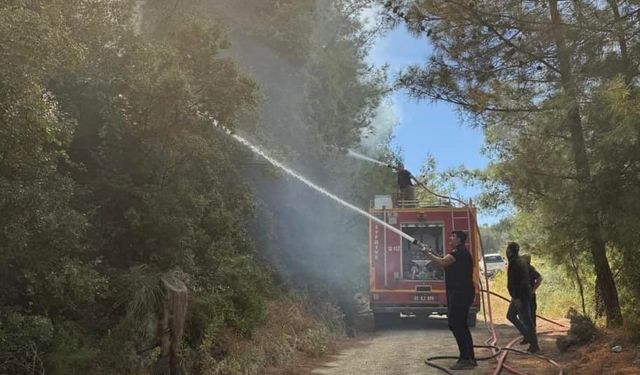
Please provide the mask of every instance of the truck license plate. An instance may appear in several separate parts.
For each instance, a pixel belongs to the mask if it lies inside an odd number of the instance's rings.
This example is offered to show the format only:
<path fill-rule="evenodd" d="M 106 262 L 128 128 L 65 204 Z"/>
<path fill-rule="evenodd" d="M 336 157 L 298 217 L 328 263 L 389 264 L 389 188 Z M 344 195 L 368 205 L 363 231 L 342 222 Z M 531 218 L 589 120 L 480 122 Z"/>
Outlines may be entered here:
<path fill-rule="evenodd" d="M 424 302 L 431 302 L 436 300 L 435 296 L 433 295 L 425 295 L 419 294 L 421 295 L 414 295 L 413 297 L 413 301 Z"/>

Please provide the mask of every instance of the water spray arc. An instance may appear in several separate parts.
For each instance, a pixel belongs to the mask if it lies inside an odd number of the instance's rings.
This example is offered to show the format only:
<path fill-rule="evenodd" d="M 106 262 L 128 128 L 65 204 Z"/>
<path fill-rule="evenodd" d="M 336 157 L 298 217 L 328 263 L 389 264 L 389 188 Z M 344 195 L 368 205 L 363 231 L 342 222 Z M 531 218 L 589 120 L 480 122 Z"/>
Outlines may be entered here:
<path fill-rule="evenodd" d="M 431 251 L 430 246 L 422 243 L 416 239 L 387 223 L 383 220 L 342 199 L 310 181 L 294 171 L 282 163 L 270 156 L 262 150 L 244 138 L 232 132 L 225 127 L 214 121 L 214 126 L 223 131 L 234 139 L 248 148 L 257 155 L 259 155 L 273 165 L 304 184 L 345 207 L 350 209 L 382 225 L 391 231 L 406 239 L 415 245 L 419 246 L 423 249 Z M 389 166 L 374 159 L 370 159 L 385 166 Z"/>
<path fill-rule="evenodd" d="M 389 167 L 393 168 L 393 166 L 384 163 L 380 161 L 362 154 L 355 151 L 351 149 L 347 149 L 347 155 L 354 158 L 362 160 L 371 162 L 382 166 Z"/>
<path fill-rule="evenodd" d="M 348 208 L 374 221 L 425 250 L 433 251 L 428 245 L 422 243 L 418 240 L 354 205 L 340 198 L 308 180 L 272 157 L 244 138 L 234 133 L 214 120 L 213 123 L 214 127 L 224 132 L 276 167 L 323 195 Z M 499 374 L 505 369 L 515 374 L 522 375 L 526 374 L 504 363 L 506 355 L 509 351 L 525 353 L 510 347 L 517 341 L 515 339 L 505 347 L 497 347 L 497 337 L 493 322 L 489 295 L 496 294 L 488 290 L 481 290 L 481 297 L 486 293 L 489 313 L 489 323 L 487 327 L 492 337 L 486 340 L 486 345 L 473 345 L 478 348 L 490 349 L 492 353 L 489 357 L 479 358 L 485 360 L 498 357 L 498 364 L 493 375 Z M 436 359 L 454 359 L 458 357 L 446 356 L 429 357 L 424 363 L 448 374 L 453 374 L 445 368 L 432 362 Z M 348 149 L 348 155 L 363 160 L 369 161 L 393 169 L 397 168 Z M 421 181 L 415 180 L 419 185 L 435 196 L 457 202 L 468 208 L 468 204 L 462 200 L 438 194 L 432 191 Z M 554 361 L 544 356 L 536 354 L 538 358 L 545 360 L 560 369 L 559 375 L 563 374 L 561 367 Z M 485 282 L 488 287 L 488 281 L 485 273 Z M 481 240 L 480 242 L 481 251 L 484 255 Z M 480 232 L 476 221 L 476 229 Z M 542 334 L 550 332 L 539 332 Z"/>

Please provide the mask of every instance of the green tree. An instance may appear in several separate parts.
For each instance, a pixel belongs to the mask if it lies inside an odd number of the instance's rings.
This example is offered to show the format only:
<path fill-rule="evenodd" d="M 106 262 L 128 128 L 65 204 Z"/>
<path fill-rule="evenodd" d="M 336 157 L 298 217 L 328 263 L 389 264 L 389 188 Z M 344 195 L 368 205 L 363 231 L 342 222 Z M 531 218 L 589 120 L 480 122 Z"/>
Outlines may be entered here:
<path fill-rule="evenodd" d="M 261 322 L 268 281 L 265 271 L 255 263 L 253 244 L 247 230 L 253 214 L 253 202 L 234 165 L 248 156 L 246 151 L 229 142 L 225 134 L 213 128 L 213 118 L 233 129 L 241 112 L 250 112 L 256 100 L 256 84 L 241 73 L 232 60 L 221 53 L 229 44 L 221 27 L 202 18 L 186 18 L 170 32 L 153 38 L 136 33 L 135 3 L 78 1 L 9 2 L 0 7 L 3 61 L 11 62 L 0 69 L 1 95 L 0 203 L 4 214 L 1 220 L 0 269 L 5 286 L 0 296 L 1 371 L 11 373 L 85 373 L 91 371 L 127 373 L 148 364 L 153 355 L 142 350 L 155 340 L 160 275 L 180 271 L 192 293 L 193 314 L 186 339 L 196 346 L 199 336 L 223 323 L 246 333 Z"/>
<path fill-rule="evenodd" d="M 0 70 L 0 209 L 0 278 L 4 283 L 0 298 L 0 372 L 20 374 L 146 373 L 157 358 L 158 319 L 165 293 L 159 281 L 168 274 L 178 277 L 189 287 L 189 313 L 182 347 L 187 368 L 205 338 L 210 342 L 227 329 L 249 335 L 264 317 L 263 301 L 271 295 L 270 279 L 285 279 L 293 273 L 303 286 L 330 291 L 325 300 L 333 300 L 334 291 L 366 283 L 367 223 L 300 186 L 264 173 L 264 165 L 255 166 L 252 155 L 213 127 L 214 120 L 233 130 L 256 132 L 256 137 L 273 146 L 275 140 L 292 145 L 277 151 L 337 193 L 366 207 L 373 192 L 384 192 L 394 187 L 390 170 L 347 160 L 330 146 L 356 146 L 386 89 L 384 73 L 364 64 L 368 39 L 346 1 L 323 5 L 316 1 L 232 2 L 180 1 L 10 1 L 0 4 L 0 55 L 6 63 Z M 281 66 L 284 77 L 252 71 L 261 87 L 235 62 L 252 63 L 241 54 L 267 50 Z M 278 95 L 281 87 L 294 88 L 295 95 Z M 221 8 L 234 17 L 219 18 Z M 294 230 L 300 237 L 285 236 Z M 318 214 L 309 220 L 308 210 Z"/>
<path fill-rule="evenodd" d="M 513 225 L 511 218 L 506 218 L 493 225 L 484 225 L 480 226 L 483 247 L 485 254 L 494 253 L 499 253 L 505 255 L 506 244 L 511 240 L 510 235 L 511 229 Z M 520 241 L 521 246 L 524 244 Z M 517 238 L 521 238 L 519 235 Z"/>
<path fill-rule="evenodd" d="M 82 48 L 73 38 L 73 31 L 56 10 L 68 5 L 60 1 L 30 2 L 29 7 L 19 1 L 9 1 L 0 5 L 0 56 L 5 63 L 0 68 L 0 222 L 0 273 L 3 287 L 0 298 L 0 372 L 13 374 L 38 373 L 45 368 L 62 368 L 65 363 L 76 368 L 86 368 L 94 353 L 84 347 L 84 339 L 76 339 L 83 329 L 71 322 L 92 316 L 90 306 L 100 300 L 105 291 L 105 279 L 91 267 L 93 255 L 85 240 L 88 227 L 87 217 L 75 204 L 77 186 L 65 171 L 69 164 L 67 151 L 76 125 L 75 121 L 60 109 L 59 99 L 49 90 L 48 81 L 52 74 L 60 73 L 62 66 L 77 67 L 83 59 Z"/>
<path fill-rule="evenodd" d="M 194 318 L 188 323 L 206 330 L 212 322 L 221 321 L 247 333 L 262 320 L 262 302 L 266 292 L 267 276 L 253 261 L 254 248 L 247 231 L 253 205 L 250 195 L 234 167 L 235 160 L 243 160 L 248 154 L 213 126 L 213 119 L 233 129 L 241 111 L 250 111 L 255 101 L 255 83 L 240 73 L 232 58 L 219 56 L 229 45 L 220 26 L 197 19 L 185 19 L 178 27 L 163 35 L 136 35 L 130 17 L 117 21 L 125 25 L 106 49 L 94 40 L 102 34 L 84 33 L 83 38 L 89 57 L 82 70 L 69 72 L 55 81 L 54 93 L 62 99 L 64 109 L 78 119 L 78 127 L 69 151 L 72 162 L 80 168 L 73 169 L 73 175 L 84 191 L 82 203 L 91 212 L 92 242 L 102 260 L 101 269 L 113 282 L 111 303 L 124 302 L 111 318 L 119 321 L 117 334 L 105 341 L 104 366 L 123 370 L 134 365 L 118 359 L 119 355 L 143 360 L 144 356 L 132 356 L 132 351 L 140 351 L 155 341 L 153 320 L 157 317 L 159 274 L 180 271 L 193 294 Z M 204 333 L 190 327 L 187 337 L 195 343 Z M 214 312 L 213 316 L 205 316 L 203 311 Z"/>
<path fill-rule="evenodd" d="M 612 124 L 617 130 L 629 129 L 631 138 L 624 139 L 625 149 L 634 150 L 617 159 L 598 150 L 608 138 L 604 123 L 591 116 L 592 111 L 612 111 L 599 105 L 597 97 L 620 77 L 627 82 L 634 76 L 632 46 L 637 42 L 630 32 L 636 21 L 629 19 L 635 11 L 636 4 L 626 4 L 622 15 L 615 2 L 602 3 L 584 2 L 561 3 L 552 0 L 532 3 L 494 2 L 465 2 L 399 1 L 386 3 L 394 17 L 404 22 L 416 33 L 429 35 L 435 52 L 425 66 L 408 69 L 399 82 L 417 97 L 453 102 L 485 128 L 489 151 L 495 161 L 491 171 L 507 188 L 516 205 L 524 209 L 539 208 L 556 235 L 588 252 L 596 275 L 596 284 L 609 324 L 618 324 L 621 320 L 618 293 L 607 255 L 609 225 L 602 221 L 603 214 L 611 208 L 611 200 L 605 200 L 600 185 L 607 180 L 606 169 L 622 170 L 626 164 L 635 167 L 633 153 L 637 154 L 637 125 Z"/>
<path fill-rule="evenodd" d="M 437 205 L 442 204 L 444 198 L 434 196 L 433 193 L 443 196 L 452 196 L 455 190 L 453 183 L 445 173 L 439 173 L 437 170 L 437 165 L 436 158 L 432 155 L 428 155 L 421 167 L 419 175 L 415 178 L 421 183 L 416 186 L 416 197 L 421 203 L 431 205 Z"/>

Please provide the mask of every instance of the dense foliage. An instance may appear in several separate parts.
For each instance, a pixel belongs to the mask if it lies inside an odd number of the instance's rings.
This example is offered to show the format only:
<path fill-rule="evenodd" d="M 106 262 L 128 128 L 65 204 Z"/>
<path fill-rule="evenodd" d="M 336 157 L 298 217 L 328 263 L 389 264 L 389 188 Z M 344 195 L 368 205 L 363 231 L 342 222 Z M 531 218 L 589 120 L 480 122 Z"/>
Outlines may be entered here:
<path fill-rule="evenodd" d="M 371 191 L 355 191 L 354 172 L 361 181 L 376 181 L 371 190 L 391 181 L 389 172 L 346 161 L 334 147 L 356 146 L 384 91 L 384 75 L 363 64 L 367 45 L 359 24 L 339 1 L 321 7 L 314 1 L 241 1 L 235 2 L 165 1 L 9 0 L 0 5 L 0 155 L 0 336 L 0 374 L 121 374 L 150 372 L 160 354 L 156 347 L 163 290 L 159 280 L 169 274 L 189 287 L 189 308 L 183 343 L 183 370 L 192 373 L 212 371 L 201 360 L 221 361 L 227 349 L 215 344 L 224 331 L 250 336 L 266 317 L 265 300 L 293 285 L 292 280 L 311 280 L 305 285 L 328 292 L 339 274 L 365 280 L 366 221 L 358 220 L 279 176 L 211 125 L 213 119 L 236 131 L 250 132 L 269 146 L 282 145 L 277 152 L 320 182 L 347 180 L 329 187 L 365 206 Z M 283 64 L 282 82 L 299 91 L 281 92 L 265 71 L 274 62 Z M 329 239 L 302 235 L 332 230 L 347 221 L 355 223 Z M 244 54 L 258 47 L 275 60 L 253 60 Z M 318 32 L 313 20 L 334 25 L 330 34 Z M 332 269 L 329 260 L 346 253 L 340 269 Z M 326 222 L 333 215 L 343 215 L 342 222 Z M 300 195 L 310 206 L 294 205 Z M 311 220 L 307 210 L 319 209 Z"/>

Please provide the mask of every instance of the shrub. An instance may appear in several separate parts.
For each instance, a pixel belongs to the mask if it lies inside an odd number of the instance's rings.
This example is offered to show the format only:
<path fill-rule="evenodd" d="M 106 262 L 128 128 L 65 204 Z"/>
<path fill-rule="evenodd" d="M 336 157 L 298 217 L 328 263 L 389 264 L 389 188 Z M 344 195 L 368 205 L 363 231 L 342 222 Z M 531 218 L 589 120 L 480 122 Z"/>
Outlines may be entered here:
<path fill-rule="evenodd" d="M 195 374 L 209 375 L 260 374 L 267 367 L 278 367 L 294 364 L 298 356 L 317 357 L 330 351 L 338 333 L 332 330 L 322 319 L 311 314 L 306 306 L 307 299 L 297 295 L 287 295 L 267 303 L 266 310 L 266 318 L 264 324 L 258 327 L 250 338 L 238 330 L 222 329 L 216 329 L 213 325 L 205 335 L 195 355 Z"/>
<path fill-rule="evenodd" d="M 583 345 L 592 341 L 599 335 L 599 332 L 591 318 L 587 316 L 579 314 L 575 309 L 570 308 L 567 315 L 570 320 L 571 326 L 566 336 L 561 336 L 556 340 L 556 344 L 560 351 L 565 351 L 572 346 L 578 346 Z"/>
<path fill-rule="evenodd" d="M 46 348 L 50 346 L 54 337 L 54 326 L 52 320 L 45 316 L 33 315 L 26 315 L 17 311 L 9 311 L 0 315 L 0 373 L 6 374 L 23 375 L 29 375 L 43 372 L 45 364 L 44 361 L 44 355 Z"/>

